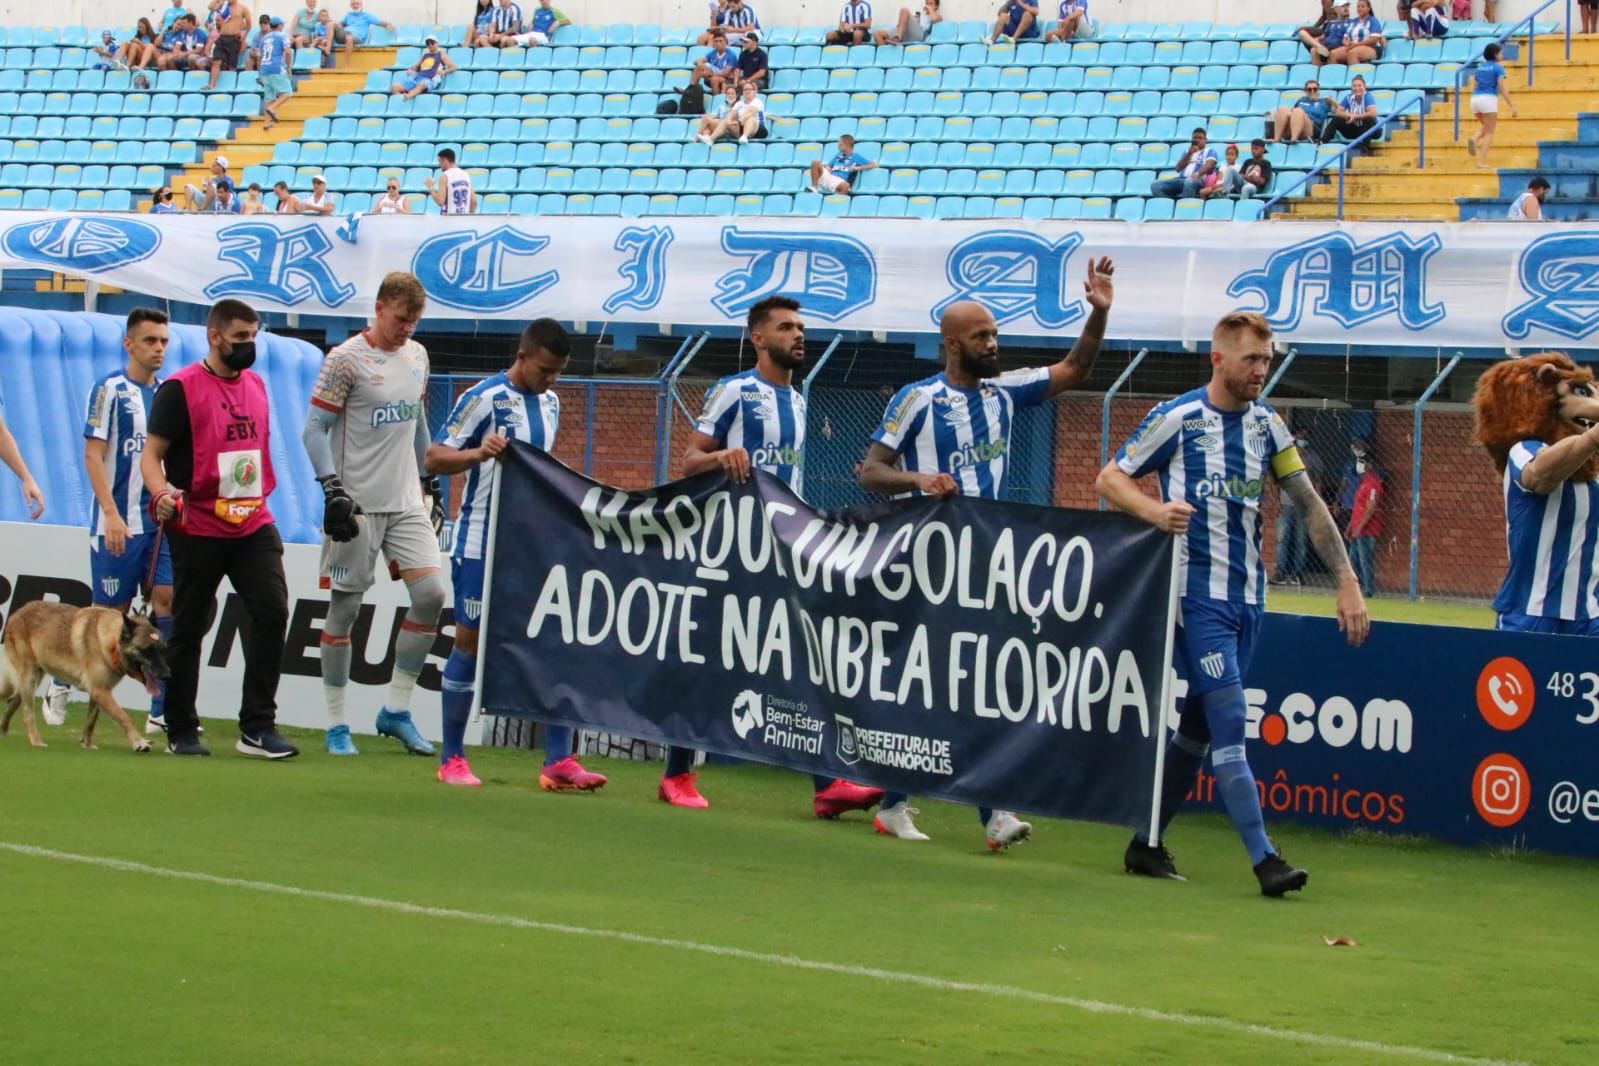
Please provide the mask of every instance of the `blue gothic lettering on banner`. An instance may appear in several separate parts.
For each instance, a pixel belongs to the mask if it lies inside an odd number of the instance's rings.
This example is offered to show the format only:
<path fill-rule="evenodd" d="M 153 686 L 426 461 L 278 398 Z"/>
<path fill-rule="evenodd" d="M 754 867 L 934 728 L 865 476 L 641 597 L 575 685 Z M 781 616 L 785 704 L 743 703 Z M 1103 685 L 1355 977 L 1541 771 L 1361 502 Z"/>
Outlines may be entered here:
<path fill-rule="evenodd" d="M 358 233 L 363 214 L 362 212 L 356 212 L 346 218 L 336 231 L 336 235 L 347 243 L 354 244 L 358 242 Z"/>
<path fill-rule="evenodd" d="M 251 297 L 294 307 L 312 298 L 328 307 L 338 307 L 356 295 L 357 286 L 340 280 L 325 259 L 334 246 L 318 224 L 311 223 L 288 229 L 268 222 L 252 222 L 228 226 L 217 231 L 218 259 L 236 265 L 242 273 L 226 275 L 204 287 L 204 295 L 212 300 L 228 297 Z"/>
<path fill-rule="evenodd" d="M 1426 303 L 1427 261 L 1443 247 L 1436 233 L 1414 240 L 1402 232 L 1362 244 L 1345 232 L 1328 232 L 1273 253 L 1262 269 L 1239 274 L 1226 290 L 1231 297 L 1259 294 L 1264 306 L 1244 309 L 1261 311 L 1275 330 L 1297 330 L 1305 313 L 1329 318 L 1349 329 L 1395 315 L 1406 330 L 1419 331 L 1441 322 L 1448 314 L 1442 303 Z"/>
<path fill-rule="evenodd" d="M 429 239 L 418 248 L 413 259 L 412 271 L 421 281 L 430 298 L 448 307 L 484 313 L 506 312 L 559 283 L 560 275 L 555 269 L 536 274 L 526 273 L 527 262 L 548 247 L 551 238 L 529 234 L 507 224 L 485 233 L 469 230 L 452 231 Z"/>
<path fill-rule="evenodd" d="M 734 225 L 722 229 L 721 248 L 729 255 L 747 257 L 748 263 L 723 275 L 717 282 L 718 294 L 711 301 L 714 307 L 730 320 L 743 317 L 751 306 L 768 296 L 783 295 L 799 300 L 808 316 L 834 323 L 872 305 L 876 300 L 877 265 L 870 247 L 855 238 L 833 233 L 776 232 L 770 231 L 741 232 Z"/>
<path fill-rule="evenodd" d="M 1521 285 L 1533 297 L 1504 316 L 1502 327 L 1506 336 L 1520 340 L 1541 329 L 1571 340 L 1582 340 L 1599 328 L 1599 237 L 1585 234 L 1560 234 L 1540 238 L 1526 247 L 1519 258 L 1517 270 Z"/>
<path fill-rule="evenodd" d="M 6 253 L 13 257 L 69 272 L 97 273 L 138 262 L 149 257 L 159 248 L 162 238 L 158 229 L 147 223 L 124 219 L 93 217 L 60 217 L 10 227 L 0 240 Z"/>
<path fill-rule="evenodd" d="M 936 324 L 947 307 L 956 302 L 973 300 L 987 307 L 1000 325 L 1031 315 L 1043 328 L 1065 328 L 1085 314 L 1081 300 L 1067 299 L 1067 264 L 1074 251 L 1084 242 L 1080 234 L 1073 232 L 1055 243 L 1026 231 L 1003 230 L 983 232 L 959 242 L 951 251 L 946 262 L 946 276 L 954 293 L 933 307 L 929 315 Z"/>
<path fill-rule="evenodd" d="M 656 306 L 662 297 L 666 279 L 666 253 L 674 238 L 673 229 L 665 226 L 629 226 L 620 231 L 614 243 L 615 251 L 631 253 L 629 259 L 618 267 L 618 273 L 628 284 L 607 298 L 601 306 L 606 313 L 613 314 L 625 308 L 647 310 Z"/>

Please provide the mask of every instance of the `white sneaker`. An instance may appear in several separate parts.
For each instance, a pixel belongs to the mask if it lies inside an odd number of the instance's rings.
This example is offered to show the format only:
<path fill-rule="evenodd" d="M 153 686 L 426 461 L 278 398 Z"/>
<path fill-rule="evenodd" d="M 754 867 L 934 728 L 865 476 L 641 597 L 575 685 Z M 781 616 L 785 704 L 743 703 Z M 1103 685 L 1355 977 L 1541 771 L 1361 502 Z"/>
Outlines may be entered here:
<path fill-rule="evenodd" d="M 61 726 L 65 723 L 67 706 L 71 691 L 69 686 L 52 681 L 48 687 L 44 698 L 43 715 L 47 724 L 51 726 Z"/>
<path fill-rule="evenodd" d="M 918 809 L 909 807 L 904 801 L 894 806 L 880 809 L 873 822 L 875 831 L 880 834 L 891 835 L 903 840 L 923 841 L 931 839 L 916 828 L 913 816 L 920 813 Z"/>
<path fill-rule="evenodd" d="M 164 719 L 151 713 L 147 718 L 144 731 L 146 735 L 164 734 L 166 731 L 166 725 Z"/>
<path fill-rule="evenodd" d="M 1029 839 L 1032 829 L 1031 823 L 1019 820 L 1011 811 L 996 810 L 992 813 L 986 829 L 987 846 L 994 851 L 1003 851 L 1013 844 Z"/>
<path fill-rule="evenodd" d="M 738 143 L 741 145 L 747 145 L 749 142 L 749 138 L 746 136 L 740 136 L 738 139 Z"/>
<path fill-rule="evenodd" d="M 695 138 L 699 141 L 707 145 L 707 146 L 712 145 L 713 141 L 711 135 L 701 134 Z"/>

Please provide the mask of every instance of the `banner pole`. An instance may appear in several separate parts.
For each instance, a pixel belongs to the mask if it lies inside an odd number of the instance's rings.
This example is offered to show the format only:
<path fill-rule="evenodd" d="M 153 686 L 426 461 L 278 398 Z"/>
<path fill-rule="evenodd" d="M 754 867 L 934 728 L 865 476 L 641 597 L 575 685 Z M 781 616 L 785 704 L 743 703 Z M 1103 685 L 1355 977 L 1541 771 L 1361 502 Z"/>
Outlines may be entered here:
<path fill-rule="evenodd" d="M 491 483 L 491 502 L 488 534 L 485 551 L 485 567 L 480 620 L 478 652 L 476 658 L 472 710 L 468 723 L 477 723 L 481 719 L 486 657 L 486 648 L 483 642 L 483 637 L 488 628 L 492 582 L 495 559 L 498 517 L 501 499 L 501 482 L 502 462 L 496 458 Z"/>
<path fill-rule="evenodd" d="M 1174 534 L 1171 539 L 1169 574 L 1167 621 L 1162 662 L 1162 676 L 1159 688 L 1159 705 L 1156 717 L 1156 748 L 1149 832 L 1150 846 L 1160 846 L 1160 813 L 1165 756 L 1167 715 L 1172 699 L 1171 687 L 1176 623 L 1179 593 L 1179 563 L 1180 541 Z"/>

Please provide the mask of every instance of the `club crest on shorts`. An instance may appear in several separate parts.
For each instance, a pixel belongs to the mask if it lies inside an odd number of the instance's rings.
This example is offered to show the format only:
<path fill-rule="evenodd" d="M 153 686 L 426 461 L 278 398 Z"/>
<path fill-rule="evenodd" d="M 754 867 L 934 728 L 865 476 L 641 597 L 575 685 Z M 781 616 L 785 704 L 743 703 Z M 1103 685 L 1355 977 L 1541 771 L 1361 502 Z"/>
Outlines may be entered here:
<path fill-rule="evenodd" d="M 477 598 L 472 598 L 468 597 L 463 599 L 463 609 L 465 618 L 470 622 L 475 623 L 480 619 L 482 607 L 481 600 Z"/>
<path fill-rule="evenodd" d="M 859 761 L 860 754 L 855 735 L 855 727 L 852 719 L 835 713 L 834 717 L 838 733 L 836 749 L 838 757 L 847 765 L 853 765 Z"/>
<path fill-rule="evenodd" d="M 329 567 L 329 576 L 333 582 L 339 583 L 343 583 L 347 580 L 348 574 L 348 567 L 341 565 L 333 565 Z"/>
<path fill-rule="evenodd" d="M 106 577 L 101 580 L 101 587 L 103 592 L 106 597 L 114 600 L 118 593 L 120 588 L 120 579 L 113 577 Z"/>
<path fill-rule="evenodd" d="M 1203 672 L 1213 679 L 1220 680 L 1224 674 L 1226 669 L 1225 658 L 1220 651 L 1208 653 L 1200 659 L 1200 666 Z"/>

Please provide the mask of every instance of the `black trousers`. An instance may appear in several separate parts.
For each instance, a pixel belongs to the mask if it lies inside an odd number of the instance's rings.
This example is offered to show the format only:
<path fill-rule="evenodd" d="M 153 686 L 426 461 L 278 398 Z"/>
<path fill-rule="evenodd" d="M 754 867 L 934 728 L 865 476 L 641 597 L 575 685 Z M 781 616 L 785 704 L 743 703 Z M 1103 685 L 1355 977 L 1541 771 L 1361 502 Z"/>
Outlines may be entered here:
<path fill-rule="evenodd" d="M 1323 130 L 1322 141 L 1330 141 L 1334 134 L 1340 135 L 1351 141 L 1356 139 L 1371 129 L 1377 120 L 1369 118 L 1354 120 L 1346 120 L 1334 117 L 1327 122 Z"/>
<path fill-rule="evenodd" d="M 170 655 L 172 672 L 167 685 L 165 716 L 169 738 L 194 740 L 199 732 L 196 702 L 203 641 L 219 585 L 225 576 L 243 601 L 247 614 L 244 636 L 244 674 L 239 719 L 242 732 L 253 733 L 273 728 L 288 616 L 288 597 L 283 565 L 283 545 L 275 525 L 269 524 L 242 538 L 197 537 L 181 532 L 168 532 L 174 572 L 173 632 Z"/>

